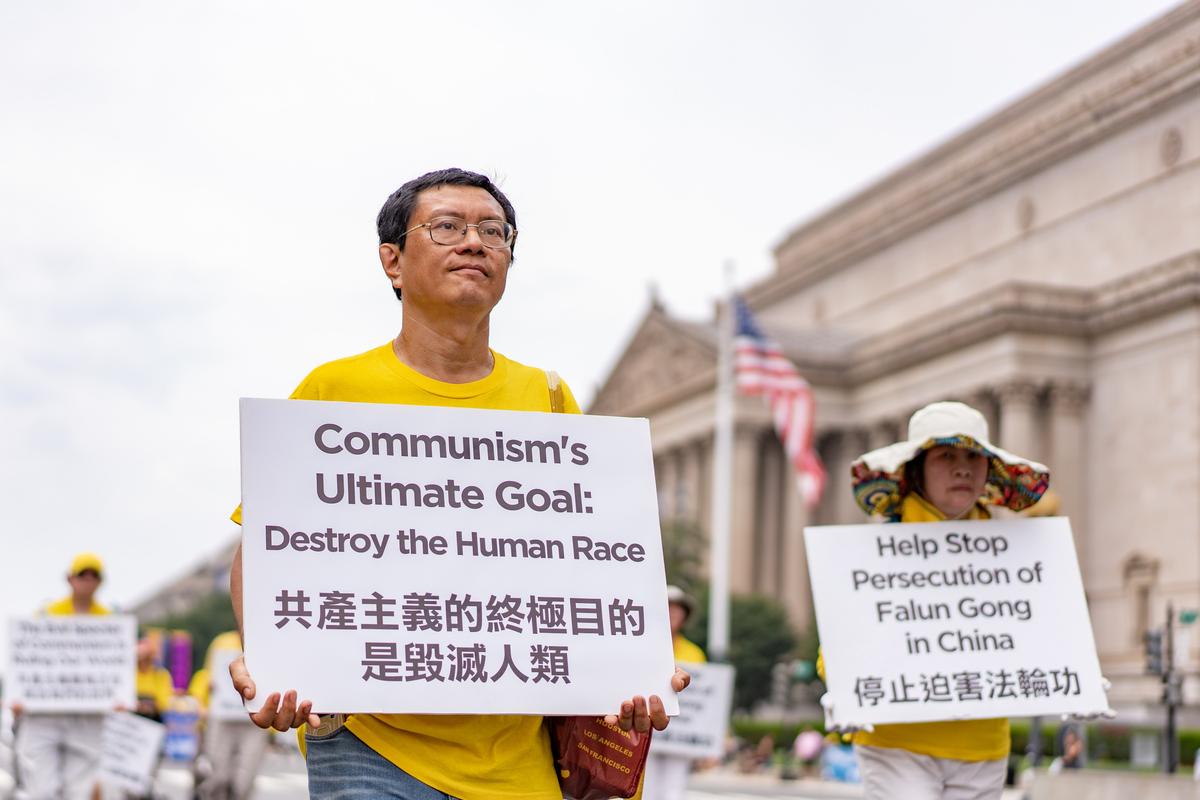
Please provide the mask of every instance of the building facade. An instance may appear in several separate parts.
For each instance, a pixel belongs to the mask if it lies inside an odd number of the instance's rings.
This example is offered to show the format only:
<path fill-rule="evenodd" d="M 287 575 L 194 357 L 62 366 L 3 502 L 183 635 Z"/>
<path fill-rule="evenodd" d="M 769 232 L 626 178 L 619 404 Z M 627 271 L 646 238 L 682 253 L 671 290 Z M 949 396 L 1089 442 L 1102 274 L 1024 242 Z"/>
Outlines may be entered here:
<path fill-rule="evenodd" d="M 757 398 L 738 398 L 735 439 L 731 585 L 735 592 L 758 591 L 779 598 L 800 628 L 811 624 L 811 605 L 801 532 L 804 525 L 864 521 L 850 493 L 848 464 L 859 453 L 901 439 L 910 412 L 935 399 L 961 399 L 985 411 L 997 444 L 1050 465 L 1053 486 L 1072 525 L 1103 670 L 1115 686 L 1109 698 L 1135 723 L 1158 695 L 1157 682 L 1143 674 L 1142 633 L 1161 624 L 1168 601 L 1178 608 L 1200 608 L 1200 1 L 1188 2 L 786 235 L 775 251 L 775 272 L 743 294 L 765 331 L 781 343 L 817 393 L 817 446 L 831 476 L 824 499 L 812 514 L 804 510 L 765 407 Z M 716 348 L 715 324 L 677 320 L 655 301 L 589 409 L 595 413 L 646 416 L 651 423 L 663 518 L 709 524 Z M 1189 701 L 1200 700 L 1196 638 L 1185 642 Z"/>

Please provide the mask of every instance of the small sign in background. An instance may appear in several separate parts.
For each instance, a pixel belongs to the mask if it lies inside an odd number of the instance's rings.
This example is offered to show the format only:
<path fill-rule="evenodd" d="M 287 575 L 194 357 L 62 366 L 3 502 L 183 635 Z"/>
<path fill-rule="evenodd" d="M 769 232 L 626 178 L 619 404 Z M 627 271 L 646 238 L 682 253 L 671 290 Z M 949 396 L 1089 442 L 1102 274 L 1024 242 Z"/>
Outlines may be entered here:
<path fill-rule="evenodd" d="M 136 705 L 135 675 L 136 669 L 135 641 L 136 621 L 134 617 L 121 615 L 79 615 L 21 618 L 10 620 L 8 660 L 4 684 L 6 701 L 20 703 L 29 712 L 109 712 L 120 706 L 132 708 Z"/>
<path fill-rule="evenodd" d="M 732 705 L 735 670 L 731 665 L 714 663 L 679 663 L 680 667 L 690 673 L 692 680 L 687 690 L 679 696 L 680 712 L 664 731 L 655 732 L 651 744 L 651 752 L 694 758 L 721 758 L 725 751 L 725 741 Z"/>

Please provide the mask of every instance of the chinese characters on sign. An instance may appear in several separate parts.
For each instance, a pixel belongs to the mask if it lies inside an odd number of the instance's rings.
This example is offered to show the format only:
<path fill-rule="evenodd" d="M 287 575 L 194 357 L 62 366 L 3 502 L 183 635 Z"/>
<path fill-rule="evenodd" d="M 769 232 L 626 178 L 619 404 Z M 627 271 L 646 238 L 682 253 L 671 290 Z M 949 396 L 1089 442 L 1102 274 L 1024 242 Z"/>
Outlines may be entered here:
<path fill-rule="evenodd" d="M 242 400 L 244 594 L 246 661 L 259 686 L 296 689 L 320 711 L 587 714 L 609 713 L 630 695 L 660 694 L 672 715 L 678 707 L 669 683 L 673 670 L 656 497 L 646 420 L 375 404 Z M 296 657 L 300 653 L 321 653 L 320 659 Z"/>
<path fill-rule="evenodd" d="M 851 725 L 1064 713 L 1093 713 L 1108 709 L 1069 525 L 1065 517 L 934 523 L 815 527 L 805 529 L 811 580 L 835 722 Z"/>
<path fill-rule="evenodd" d="M 1079 675 L 1068 668 L 1046 670 L 1034 668 L 1019 669 L 1014 673 L 1001 669 L 994 672 L 960 672 L 949 675 L 937 673 L 912 677 L 902 674 L 889 680 L 878 676 L 856 678 L 854 692 L 860 706 L 875 706 L 881 703 L 925 703 L 981 701 L 989 699 L 1050 697 L 1056 695 L 1071 697 L 1080 695 Z M 885 692 L 885 683 L 890 688 Z"/>

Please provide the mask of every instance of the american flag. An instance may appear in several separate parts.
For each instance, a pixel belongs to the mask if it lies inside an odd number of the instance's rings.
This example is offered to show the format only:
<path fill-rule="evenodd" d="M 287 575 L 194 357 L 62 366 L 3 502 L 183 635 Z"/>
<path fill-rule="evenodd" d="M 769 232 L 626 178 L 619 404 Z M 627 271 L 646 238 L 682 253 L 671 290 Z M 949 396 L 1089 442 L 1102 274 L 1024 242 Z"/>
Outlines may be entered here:
<path fill-rule="evenodd" d="M 735 301 L 736 322 L 734 371 L 738 390 L 744 394 L 764 396 L 772 411 L 775 429 L 781 440 L 788 459 L 795 471 L 802 498 L 810 509 L 818 504 L 826 482 L 826 471 L 813 447 L 814 399 L 811 388 L 794 366 L 784 355 L 779 345 L 764 335 L 744 302 L 739 296 Z"/>

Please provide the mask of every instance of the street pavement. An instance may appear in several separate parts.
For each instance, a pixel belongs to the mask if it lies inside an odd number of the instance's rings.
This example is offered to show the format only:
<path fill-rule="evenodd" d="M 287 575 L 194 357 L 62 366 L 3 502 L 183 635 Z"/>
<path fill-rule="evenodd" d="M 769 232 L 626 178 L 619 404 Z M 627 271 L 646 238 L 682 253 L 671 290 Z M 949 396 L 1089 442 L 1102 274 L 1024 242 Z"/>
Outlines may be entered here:
<path fill-rule="evenodd" d="M 811 779 L 781 781 L 776 775 L 764 773 L 745 775 L 732 770 L 717 769 L 692 774 L 685 800 L 849 800 L 862 797 L 861 787 Z M 307 797 L 307 783 L 299 753 L 292 748 L 274 747 L 267 752 L 255 785 L 254 800 L 294 800 Z M 193 800 L 190 766 L 164 762 L 158 770 L 153 800 Z M 11 787 L 4 782 L 5 775 L 0 769 L 0 798 L 7 798 Z M 1021 794 L 1013 789 L 1004 794 L 1004 800 L 1019 800 Z"/>
<path fill-rule="evenodd" d="M 862 797 L 861 787 L 812 779 L 782 781 L 774 774 L 742 774 L 732 770 L 712 770 L 693 774 L 685 800 L 849 800 Z M 307 784 L 299 756 L 294 750 L 271 750 L 265 760 L 255 786 L 254 800 L 290 800 L 307 797 Z M 165 765 L 160 771 L 156 789 L 156 800 L 191 800 L 191 777 L 186 767 Z M 1012 790 L 1005 792 L 1005 800 L 1018 800 L 1021 794 Z"/>

